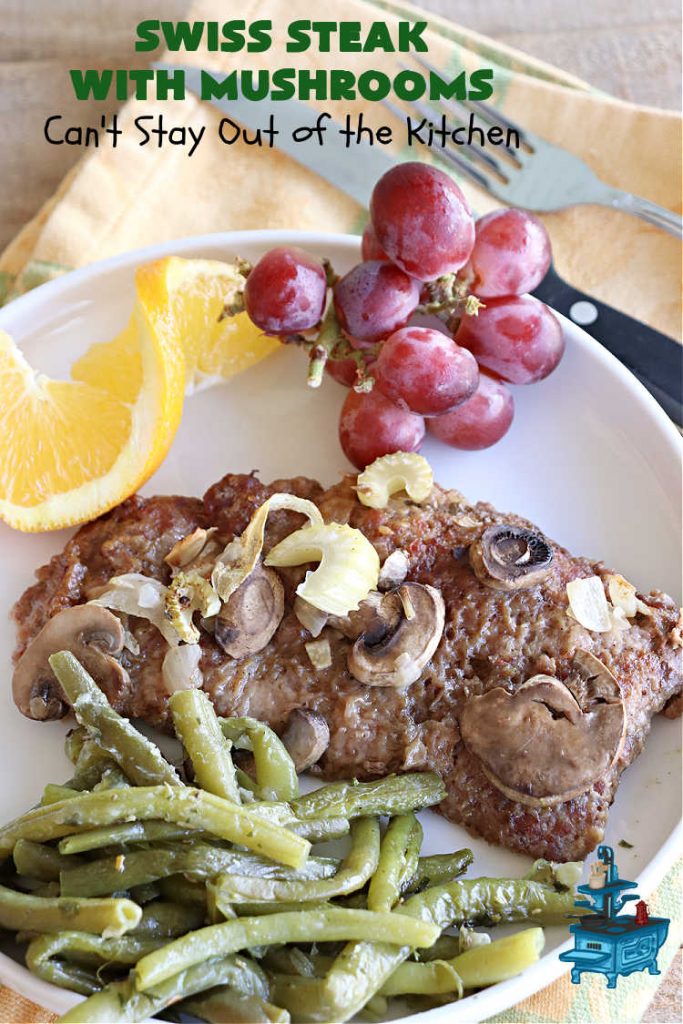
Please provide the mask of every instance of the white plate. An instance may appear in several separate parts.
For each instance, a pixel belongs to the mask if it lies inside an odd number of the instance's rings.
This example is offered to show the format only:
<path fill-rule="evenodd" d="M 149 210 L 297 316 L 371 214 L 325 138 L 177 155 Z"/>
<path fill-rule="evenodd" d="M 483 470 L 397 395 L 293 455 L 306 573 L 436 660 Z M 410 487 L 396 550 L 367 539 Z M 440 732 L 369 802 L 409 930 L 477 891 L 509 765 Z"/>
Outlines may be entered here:
<path fill-rule="evenodd" d="M 678 434 L 650 396 L 618 362 L 575 325 L 563 319 L 568 351 L 558 370 L 545 383 L 515 390 L 518 411 L 511 431 L 501 443 L 482 453 L 460 453 L 429 439 L 424 449 L 439 482 L 526 516 L 574 552 L 602 558 L 642 589 L 659 588 L 677 597 L 680 583 L 680 462 Z M 293 348 L 283 348 L 272 357 L 228 384 L 189 398 L 172 452 L 142 493 L 199 494 L 226 472 L 259 470 L 264 480 L 306 473 L 329 485 L 348 467 L 337 442 L 337 416 L 345 391 L 328 378 L 318 393 L 305 388 L 303 356 Z M 134 269 L 142 262 L 166 254 L 226 258 L 237 253 L 252 259 L 274 244 L 294 243 L 331 258 L 337 270 L 346 270 L 359 257 L 357 237 L 273 232 L 250 232 L 186 239 L 130 253 L 63 277 L 40 288 L 0 311 L 0 326 L 14 335 L 35 368 L 52 375 L 67 375 L 68 365 L 92 342 L 110 338 L 127 322 L 132 302 Z M 32 723 L 20 715 L 12 703 L 9 685 L 14 632 L 6 617 L 10 607 L 32 579 L 34 570 L 61 548 L 69 534 L 22 535 L 0 524 L 3 686 L 0 696 L 0 748 L 4 753 L 5 781 L 0 799 L 0 819 L 5 821 L 36 803 L 46 781 L 60 781 L 70 773 L 62 748 L 66 725 Z M 610 814 L 606 840 L 616 847 L 621 876 L 638 880 L 642 896 L 650 893 L 680 849 L 680 726 L 659 716 L 642 756 L 625 774 Z M 478 1021 L 508 1007 L 546 985 L 566 970 L 556 954 L 569 943 L 566 928 L 547 929 L 546 955 L 522 976 L 411 1020 L 438 1022 Z M 474 875 L 523 874 L 530 863 L 523 856 L 491 846 L 430 812 L 424 815 L 426 850 L 437 853 L 469 844 L 475 852 Z M 0 980 L 45 1007 L 61 1013 L 77 1000 L 73 995 L 34 978 L 23 966 L 0 953 Z M 631 850 L 617 847 L 622 837 L 634 845 Z"/>

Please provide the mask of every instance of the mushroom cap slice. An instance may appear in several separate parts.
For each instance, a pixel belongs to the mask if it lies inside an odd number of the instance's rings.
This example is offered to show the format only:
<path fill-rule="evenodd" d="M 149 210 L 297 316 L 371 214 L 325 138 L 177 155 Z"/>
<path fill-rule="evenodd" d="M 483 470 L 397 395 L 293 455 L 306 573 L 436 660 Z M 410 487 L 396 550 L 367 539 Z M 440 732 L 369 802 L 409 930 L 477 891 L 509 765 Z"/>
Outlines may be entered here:
<path fill-rule="evenodd" d="M 606 774 L 622 749 L 626 725 L 624 703 L 616 680 L 603 665 L 606 678 L 613 680 L 609 692 L 606 686 L 583 706 L 568 686 L 553 677 L 542 675 L 533 676 L 512 694 L 500 686 L 468 700 L 460 716 L 460 732 L 466 748 L 479 759 L 486 774 L 496 787 L 512 800 L 531 806 L 540 807 L 565 802 L 587 791 L 596 779 Z"/>
<path fill-rule="evenodd" d="M 503 591 L 513 591 L 535 586 L 548 576 L 553 562 L 553 551 L 551 545 L 542 534 L 510 524 L 499 524 L 486 528 L 479 539 L 472 544 L 469 552 L 470 562 L 477 578 L 491 588 Z"/>
<path fill-rule="evenodd" d="M 294 709 L 290 715 L 281 738 L 294 763 L 297 773 L 305 771 L 320 759 L 329 745 L 330 731 L 326 719 L 318 713 L 304 708 Z"/>
<path fill-rule="evenodd" d="M 281 621 L 284 613 L 284 590 L 278 575 L 273 570 L 264 568 L 259 562 L 250 574 L 231 595 L 215 618 L 214 635 L 216 641 L 226 653 L 237 660 L 262 650 L 270 641 Z"/>
<path fill-rule="evenodd" d="M 411 582 L 404 584 L 397 590 L 383 595 L 374 610 L 371 624 L 357 639 L 348 656 L 348 670 L 360 682 L 374 686 L 405 687 L 418 680 L 437 648 L 442 636 L 445 622 L 445 606 L 440 592 L 431 586 Z"/>
<path fill-rule="evenodd" d="M 129 675 L 116 658 L 123 652 L 125 632 L 121 621 L 109 610 L 94 604 L 83 604 L 64 609 L 49 620 L 27 648 L 15 667 L 12 683 L 14 701 L 21 712 L 27 717 L 38 720 L 49 720 L 63 717 L 68 712 L 68 703 L 48 663 L 49 656 L 63 650 L 70 650 L 101 688 L 114 708 L 127 696 L 130 685 Z"/>

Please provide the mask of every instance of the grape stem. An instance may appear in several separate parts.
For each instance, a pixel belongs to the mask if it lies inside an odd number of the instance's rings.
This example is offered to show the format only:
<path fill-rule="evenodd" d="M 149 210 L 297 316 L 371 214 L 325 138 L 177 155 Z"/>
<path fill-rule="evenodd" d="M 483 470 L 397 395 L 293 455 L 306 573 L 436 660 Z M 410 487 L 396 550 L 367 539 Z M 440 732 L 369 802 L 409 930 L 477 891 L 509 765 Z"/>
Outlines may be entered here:
<path fill-rule="evenodd" d="M 237 256 L 233 261 L 231 267 L 231 280 L 229 289 L 224 299 L 223 309 L 219 317 L 218 322 L 243 312 L 245 308 L 243 294 L 245 281 L 253 267 L 249 261 Z"/>
<path fill-rule="evenodd" d="M 470 316 L 477 316 L 479 309 L 484 307 L 484 302 L 468 292 L 472 280 L 452 274 L 447 274 L 425 285 L 426 295 L 426 301 L 422 302 L 418 308 L 418 312 L 435 314 L 447 323 L 450 328 L 456 328 L 459 321 L 463 315 Z"/>
<path fill-rule="evenodd" d="M 368 375 L 366 361 L 370 357 L 375 357 L 380 349 L 378 345 L 359 350 L 352 347 L 347 337 L 343 334 L 337 318 L 333 303 L 330 303 L 316 339 L 311 342 L 302 338 L 298 343 L 309 349 L 308 387 L 318 388 L 322 381 L 325 366 L 328 360 L 352 359 L 357 365 L 357 380 L 353 390 L 364 392 L 371 392 L 375 379 Z"/>

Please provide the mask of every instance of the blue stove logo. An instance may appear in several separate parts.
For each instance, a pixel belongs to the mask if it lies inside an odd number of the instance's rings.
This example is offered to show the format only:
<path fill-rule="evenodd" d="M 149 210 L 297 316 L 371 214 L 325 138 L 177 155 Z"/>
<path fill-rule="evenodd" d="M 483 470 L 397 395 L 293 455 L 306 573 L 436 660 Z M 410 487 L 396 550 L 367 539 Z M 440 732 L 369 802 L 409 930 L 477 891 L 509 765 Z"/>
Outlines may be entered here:
<path fill-rule="evenodd" d="M 575 948 L 559 955 L 561 960 L 572 963 L 571 982 L 579 985 L 582 972 L 597 973 L 607 976 L 607 988 L 616 988 L 618 976 L 646 970 L 653 975 L 659 974 L 657 955 L 667 936 L 669 925 L 669 919 L 649 917 L 647 905 L 636 894 L 624 892 L 637 887 L 635 882 L 620 879 L 612 847 L 600 845 L 597 852 L 598 860 L 592 864 L 588 884 L 577 887 L 579 892 L 590 898 L 576 901 L 574 906 L 590 910 L 569 927 L 575 939 Z M 638 900 L 635 915 L 619 914 L 625 902 Z"/>

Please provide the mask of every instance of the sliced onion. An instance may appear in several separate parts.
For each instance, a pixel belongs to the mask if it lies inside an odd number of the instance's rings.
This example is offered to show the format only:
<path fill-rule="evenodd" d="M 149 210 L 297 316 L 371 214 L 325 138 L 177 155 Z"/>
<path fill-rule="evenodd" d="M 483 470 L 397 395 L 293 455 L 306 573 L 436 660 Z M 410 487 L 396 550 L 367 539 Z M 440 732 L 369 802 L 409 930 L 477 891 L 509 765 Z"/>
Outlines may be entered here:
<path fill-rule="evenodd" d="M 170 694 L 182 690 L 202 687 L 203 677 L 199 665 L 201 657 L 201 646 L 197 643 L 183 645 L 169 648 L 162 663 L 162 676 L 166 692 Z"/>
<path fill-rule="evenodd" d="M 311 662 L 316 670 L 323 670 L 329 668 L 332 664 L 332 658 L 330 645 L 328 639 L 320 639 L 308 643 L 304 645 L 309 658 Z"/>
<path fill-rule="evenodd" d="M 263 547 L 266 522 L 270 512 L 285 509 L 301 513 L 307 516 L 311 525 L 323 525 L 323 517 L 316 505 L 310 501 L 288 493 L 276 493 L 264 502 L 255 512 L 243 533 L 228 544 L 217 560 L 211 576 L 211 583 L 222 600 L 227 601 L 232 594 L 251 573 L 257 564 Z"/>
<path fill-rule="evenodd" d="M 105 590 L 89 603 L 146 619 L 156 626 L 171 646 L 178 646 L 180 639 L 172 625 L 165 616 L 164 609 L 167 591 L 167 587 L 157 580 L 138 573 L 127 573 L 110 579 Z"/>
<path fill-rule="evenodd" d="M 405 551 L 401 549 L 397 549 L 386 558 L 381 568 L 378 581 L 378 589 L 382 591 L 390 590 L 401 585 L 404 581 L 407 575 L 410 563 L 407 555 Z"/>
<path fill-rule="evenodd" d="M 212 539 L 217 530 L 216 526 L 206 529 L 198 527 L 188 535 L 182 538 L 173 546 L 165 557 L 164 561 L 174 568 L 184 568 L 197 560 L 205 551 L 209 542 L 215 544 L 216 550 L 219 546 Z"/>
<path fill-rule="evenodd" d="M 627 618 L 633 618 L 636 614 L 638 610 L 638 603 L 636 595 L 636 588 L 623 577 L 619 574 L 613 574 L 608 577 L 608 591 L 610 600 L 615 609 L 620 608 Z"/>
<path fill-rule="evenodd" d="M 609 632 L 612 627 L 612 618 L 601 578 L 596 576 L 571 580 L 566 587 L 570 610 L 573 616 L 584 628 L 596 632 Z"/>
<path fill-rule="evenodd" d="M 295 615 L 302 626 L 309 631 L 314 638 L 319 636 L 328 621 L 328 613 L 320 610 L 301 597 L 296 595 L 293 608 Z"/>

